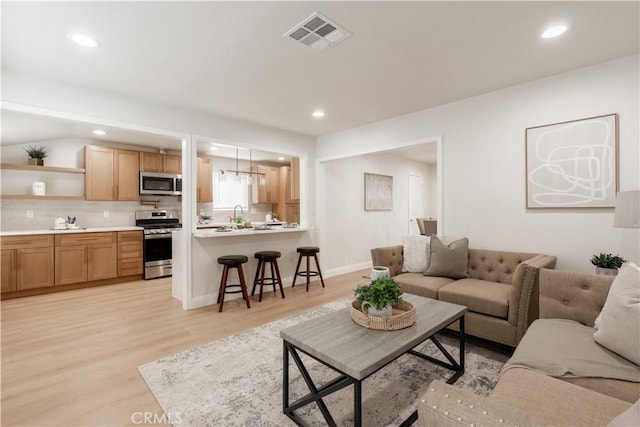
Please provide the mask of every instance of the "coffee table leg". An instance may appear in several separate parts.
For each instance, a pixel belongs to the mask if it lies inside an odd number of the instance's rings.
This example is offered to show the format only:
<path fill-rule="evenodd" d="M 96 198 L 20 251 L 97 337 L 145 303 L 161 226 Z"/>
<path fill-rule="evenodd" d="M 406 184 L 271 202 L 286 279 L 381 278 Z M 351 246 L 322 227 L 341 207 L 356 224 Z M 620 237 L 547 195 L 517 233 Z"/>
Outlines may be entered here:
<path fill-rule="evenodd" d="M 362 381 L 355 381 L 354 384 L 354 427 L 361 427 L 362 425 Z"/>
<path fill-rule="evenodd" d="M 289 406 L 289 354 L 287 344 L 283 339 L 283 412 L 286 412 L 286 410 Z"/>
<path fill-rule="evenodd" d="M 460 371 L 464 374 L 465 368 L 465 317 L 464 315 L 460 318 L 459 333 L 459 361 Z"/>

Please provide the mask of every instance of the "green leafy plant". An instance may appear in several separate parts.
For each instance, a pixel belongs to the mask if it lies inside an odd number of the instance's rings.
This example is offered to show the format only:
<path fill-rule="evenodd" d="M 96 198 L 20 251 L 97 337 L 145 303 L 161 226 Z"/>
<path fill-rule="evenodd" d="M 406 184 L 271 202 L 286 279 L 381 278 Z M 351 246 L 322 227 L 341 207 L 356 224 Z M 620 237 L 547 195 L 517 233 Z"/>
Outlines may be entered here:
<path fill-rule="evenodd" d="M 205 214 L 200 214 L 199 217 L 200 221 L 207 221 L 212 219 L 211 215 Z"/>
<path fill-rule="evenodd" d="M 71 217 L 72 216 L 67 216 L 67 218 L 66 223 L 69 224 L 75 224 L 76 220 L 76 218 L 75 216 Z"/>
<path fill-rule="evenodd" d="M 27 153 L 30 158 L 37 159 L 43 159 L 47 157 L 47 151 L 46 147 L 42 146 L 37 147 L 30 145 L 27 146 L 22 148 L 27 152 Z"/>
<path fill-rule="evenodd" d="M 600 253 L 599 255 L 595 255 L 590 259 L 591 263 L 597 267 L 604 268 L 609 268 L 616 269 L 621 267 L 626 260 L 617 255 L 613 255 L 609 253 Z"/>
<path fill-rule="evenodd" d="M 237 218 L 236 216 L 235 222 L 238 224 L 243 224 L 244 222 L 244 220 L 242 216 L 238 216 Z"/>
<path fill-rule="evenodd" d="M 380 310 L 389 305 L 399 304 L 402 300 L 402 295 L 403 293 L 399 285 L 392 279 L 388 277 L 381 277 L 371 282 L 369 285 L 359 285 L 354 292 L 358 302 L 362 304 L 366 301 L 372 305 L 377 309 Z"/>

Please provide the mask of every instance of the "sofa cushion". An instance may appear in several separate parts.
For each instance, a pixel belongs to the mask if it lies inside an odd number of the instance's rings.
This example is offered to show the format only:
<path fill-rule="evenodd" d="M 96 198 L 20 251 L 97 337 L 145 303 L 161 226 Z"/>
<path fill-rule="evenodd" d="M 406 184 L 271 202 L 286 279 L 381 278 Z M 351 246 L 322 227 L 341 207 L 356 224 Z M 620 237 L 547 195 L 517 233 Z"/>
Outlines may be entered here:
<path fill-rule="evenodd" d="M 442 287 L 438 291 L 438 299 L 444 301 L 466 306 L 471 311 L 505 319 L 507 318 L 509 305 L 509 297 L 512 287 L 508 285 L 500 283 L 467 278 L 459 280 Z"/>
<path fill-rule="evenodd" d="M 468 258 L 468 271 L 469 277 L 477 279 L 503 283 L 506 284 L 511 284 L 513 275 L 516 269 L 520 263 L 536 256 L 536 254 L 528 253 L 498 251 L 479 249 L 469 249 Z"/>
<path fill-rule="evenodd" d="M 596 343 L 593 339 L 593 328 L 585 326 L 578 322 L 566 319 L 538 319 L 532 323 L 510 359 L 503 368 L 503 372 L 516 367 L 534 370 L 550 376 L 563 378 L 586 377 L 613 378 L 627 381 L 640 382 L 640 367 L 615 353 Z"/>
<path fill-rule="evenodd" d="M 403 273 L 392 278 L 400 285 L 400 286 L 403 291 L 404 292 L 428 298 L 437 299 L 438 289 L 454 281 L 453 279 L 442 277 L 426 277 L 419 273 Z"/>
<path fill-rule="evenodd" d="M 419 235 L 402 236 L 403 250 L 403 261 L 402 272 L 423 273 L 428 265 L 429 247 L 430 237 Z"/>
<path fill-rule="evenodd" d="M 638 400 L 628 409 L 613 419 L 606 427 L 622 427 L 635 426 L 640 425 L 640 400 Z"/>
<path fill-rule="evenodd" d="M 635 264 L 627 262 L 620 268 L 617 276 L 613 281 L 602 311 L 596 320 L 599 327 L 593 336 L 595 341 L 640 366 L 640 268 Z"/>
<path fill-rule="evenodd" d="M 446 246 L 435 236 L 431 236 L 429 247 L 429 258 L 427 267 L 423 274 L 426 276 L 431 276 L 448 277 L 454 279 L 459 279 L 467 277 L 468 253 L 468 239 L 464 238 L 453 242 Z"/>
<path fill-rule="evenodd" d="M 503 374 L 488 400 L 494 402 L 501 402 L 511 407 L 523 410 L 534 415 L 540 421 L 539 425 L 574 426 L 588 426 L 605 425 L 615 417 L 629 407 L 630 403 L 626 402 L 588 390 L 542 374 L 523 369 L 511 369 Z"/>

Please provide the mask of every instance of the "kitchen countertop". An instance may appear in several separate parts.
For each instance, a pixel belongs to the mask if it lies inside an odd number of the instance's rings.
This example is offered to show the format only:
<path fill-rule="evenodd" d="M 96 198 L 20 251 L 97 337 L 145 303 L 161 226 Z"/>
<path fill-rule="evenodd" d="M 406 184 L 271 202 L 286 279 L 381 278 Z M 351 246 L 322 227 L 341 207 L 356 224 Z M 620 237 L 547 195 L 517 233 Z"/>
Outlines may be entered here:
<path fill-rule="evenodd" d="M 60 230 L 52 229 L 28 230 L 4 231 L 0 232 L 0 237 L 27 235 L 57 234 L 83 233 L 96 232 L 130 231 L 134 231 L 143 230 L 143 227 L 131 226 L 121 226 L 119 227 L 104 227 L 86 228 L 70 229 Z"/>
<path fill-rule="evenodd" d="M 306 227 L 284 228 L 280 226 L 275 226 L 268 230 L 256 230 L 252 228 L 238 229 L 234 229 L 224 232 L 212 230 L 206 230 L 202 229 L 193 233 L 193 236 L 199 238 L 235 237 L 242 236 L 257 236 L 266 234 L 298 232 L 307 231 L 311 229 Z"/>

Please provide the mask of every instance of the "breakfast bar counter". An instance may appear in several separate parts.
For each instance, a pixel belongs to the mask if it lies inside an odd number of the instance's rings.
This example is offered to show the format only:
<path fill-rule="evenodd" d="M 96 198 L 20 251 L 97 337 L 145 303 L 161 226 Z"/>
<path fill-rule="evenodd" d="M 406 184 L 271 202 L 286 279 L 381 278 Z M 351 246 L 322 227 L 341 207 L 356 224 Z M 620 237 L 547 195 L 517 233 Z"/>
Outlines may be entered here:
<path fill-rule="evenodd" d="M 270 229 L 233 229 L 229 231 L 218 231 L 214 228 L 193 230 L 192 232 L 184 229 L 173 233 L 173 296 L 182 301 L 190 308 L 216 304 L 223 268 L 217 261 L 219 257 L 227 255 L 244 255 L 248 257 L 248 262 L 242 265 L 247 287 L 251 291 L 258 262 L 253 255 L 259 251 L 278 251 L 282 255 L 277 261 L 285 289 L 285 293 L 292 282 L 298 258 L 297 247 L 316 245 L 315 228 L 306 227 L 284 228 L 280 226 L 275 226 Z M 191 265 L 185 265 L 180 243 L 186 237 L 191 253 Z M 186 288 L 181 282 L 182 278 L 190 276 L 191 288 L 191 295 L 185 297 L 181 291 Z M 237 283 L 237 276 L 234 271 L 229 279 L 229 283 Z M 225 301 L 241 296 L 238 294 L 225 298 Z M 272 293 L 267 290 L 265 298 L 270 298 Z M 184 268 L 190 268 L 191 272 L 183 272 Z M 248 309 L 239 307 L 233 309 L 242 310 Z M 322 263 L 322 251 L 319 256 Z"/>

